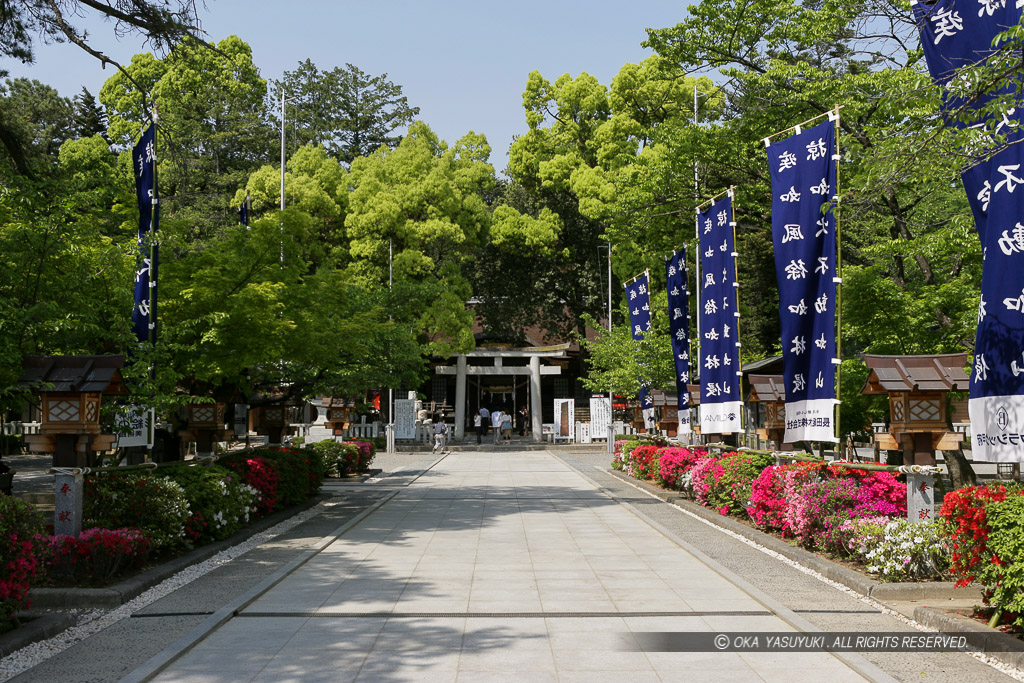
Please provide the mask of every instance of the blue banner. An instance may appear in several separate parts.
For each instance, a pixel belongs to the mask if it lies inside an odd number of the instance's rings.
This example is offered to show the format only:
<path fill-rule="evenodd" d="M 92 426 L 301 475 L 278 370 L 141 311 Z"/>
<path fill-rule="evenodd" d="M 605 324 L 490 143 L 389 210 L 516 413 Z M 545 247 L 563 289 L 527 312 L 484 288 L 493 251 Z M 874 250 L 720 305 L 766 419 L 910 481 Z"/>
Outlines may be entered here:
<path fill-rule="evenodd" d="M 153 241 L 159 218 L 159 211 L 156 181 L 155 126 L 151 124 L 143 133 L 139 141 L 133 149 L 133 167 L 135 175 L 139 221 L 137 235 L 138 258 L 134 286 L 134 304 L 132 316 L 133 331 L 140 343 L 155 341 L 156 322 L 155 298 L 157 279 L 157 251 Z"/>
<path fill-rule="evenodd" d="M 828 121 L 769 145 L 767 150 L 772 184 L 772 223 L 774 254 L 780 302 L 780 318 L 786 392 L 786 417 L 785 444 L 800 440 L 837 442 L 834 419 L 836 350 L 835 333 L 836 269 L 836 235 L 833 209 L 836 192 L 836 159 L 835 124 L 831 115 Z"/>
<path fill-rule="evenodd" d="M 690 374 L 689 304 L 688 303 L 686 251 L 685 247 L 680 251 L 675 252 L 666 262 L 666 277 L 671 340 L 676 372 L 676 376 L 679 434 L 691 434 L 688 385 Z"/>
<path fill-rule="evenodd" d="M 742 431 L 742 400 L 740 386 L 741 377 L 738 296 L 735 264 L 734 229 L 731 190 L 727 196 L 697 214 L 702 281 L 697 284 L 701 335 L 699 356 L 701 396 L 700 407 L 701 435 L 734 433 Z"/>
<path fill-rule="evenodd" d="M 951 84 L 958 70 L 975 65 L 993 54 L 993 42 L 999 34 L 1018 24 L 1022 12 L 1021 5 L 1014 0 L 938 0 L 930 3 L 913 3 L 914 17 L 921 35 L 921 42 L 928 68 L 934 82 L 947 88 L 944 93 L 945 109 L 952 114 L 966 105 L 975 108 L 983 105 L 997 94 L 1006 94 L 1008 87 L 978 97 L 974 92 L 960 92 Z M 990 178 L 993 159 L 977 158 L 961 176 L 974 217 L 977 231 L 983 242 L 989 202 L 993 186 Z M 1006 116 L 995 125 L 993 133 L 1005 137 L 1004 143 L 1011 144 L 1020 140 L 1024 132 L 1019 124 L 1019 116 Z M 991 140 L 979 132 L 976 155 L 991 146 Z M 977 129 L 986 129 L 986 122 L 982 121 L 970 126 Z M 996 165 L 1013 163 L 1002 159 Z M 959 127 L 959 121 L 952 122 Z"/>
<path fill-rule="evenodd" d="M 651 330 L 651 321 L 649 276 L 646 272 L 625 286 L 632 338 L 636 341 L 643 339 L 644 335 Z M 638 396 L 642 410 L 645 426 L 651 432 L 654 428 L 654 411 L 653 400 L 648 386 L 642 380 Z"/>
<path fill-rule="evenodd" d="M 1020 267 L 1024 248 L 1024 225 L 1018 220 L 1024 213 L 1024 147 L 1013 143 L 990 158 L 979 157 L 961 176 L 972 211 L 983 252 L 982 283 L 969 400 L 973 460 L 996 462 L 1024 462 L 1024 268 Z M 994 96 L 1007 93 L 1013 84 L 968 101 L 976 93 L 955 91 L 957 72 L 991 56 L 996 35 L 1021 22 L 1022 4 L 1014 0 L 975 2 L 960 0 L 942 0 L 913 6 L 928 66 L 934 81 L 949 88 L 945 94 L 947 109 L 963 106 L 980 107 Z M 1005 136 L 1004 143 L 1019 142 L 1024 135 L 1020 112 L 1011 110 L 994 127 L 994 134 Z M 976 155 L 983 155 L 987 144 L 979 144 Z M 982 121 L 971 127 L 984 128 L 990 122 Z M 980 143 L 991 142 L 982 137 Z"/>
<path fill-rule="evenodd" d="M 156 334 L 156 296 L 158 257 L 158 250 L 154 242 L 159 219 L 159 208 L 156 181 L 155 127 L 152 123 L 142 135 L 132 152 L 139 216 L 137 243 L 138 253 L 138 263 L 135 276 L 132 321 L 133 330 L 140 343 L 155 342 Z"/>

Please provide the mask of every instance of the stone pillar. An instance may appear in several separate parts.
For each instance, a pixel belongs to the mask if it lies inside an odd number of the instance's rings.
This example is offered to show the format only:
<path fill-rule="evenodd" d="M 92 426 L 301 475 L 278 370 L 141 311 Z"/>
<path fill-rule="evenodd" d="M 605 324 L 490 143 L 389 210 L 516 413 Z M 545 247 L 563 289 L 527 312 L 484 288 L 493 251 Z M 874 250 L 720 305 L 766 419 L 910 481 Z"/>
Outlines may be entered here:
<path fill-rule="evenodd" d="M 542 429 L 542 404 L 540 362 L 540 356 L 530 356 L 530 403 L 531 425 L 532 434 L 534 442 L 539 442 L 543 441 Z"/>
<path fill-rule="evenodd" d="M 60 470 L 55 476 L 55 496 L 54 531 L 55 535 L 64 535 L 78 537 L 82 529 L 82 507 L 84 487 L 84 478 L 81 469 Z"/>
<path fill-rule="evenodd" d="M 911 472 L 906 474 L 907 498 L 908 502 L 907 519 L 913 523 L 927 522 L 934 521 L 934 475 L 930 473 L 919 473 Z"/>
<path fill-rule="evenodd" d="M 455 406 L 455 439 L 461 441 L 465 435 L 466 407 L 467 358 L 465 354 L 457 354 L 457 361 L 456 387 Z"/>

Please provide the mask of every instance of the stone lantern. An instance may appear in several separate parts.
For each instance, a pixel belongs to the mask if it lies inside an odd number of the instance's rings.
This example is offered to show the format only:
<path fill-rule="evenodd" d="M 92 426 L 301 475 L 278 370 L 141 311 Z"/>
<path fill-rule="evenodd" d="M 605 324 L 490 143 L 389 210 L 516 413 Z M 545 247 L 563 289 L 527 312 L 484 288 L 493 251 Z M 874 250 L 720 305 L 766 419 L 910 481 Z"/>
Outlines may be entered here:
<path fill-rule="evenodd" d="M 25 356 L 23 363 L 23 372 L 19 379 L 19 384 L 30 387 L 40 395 L 41 411 L 41 424 L 38 435 L 27 435 L 25 441 L 30 451 L 53 453 L 53 467 L 85 467 L 89 465 L 90 454 L 97 451 L 107 451 L 113 448 L 116 438 L 114 434 L 101 434 L 100 419 L 101 400 L 104 395 L 127 394 L 120 371 L 124 364 L 124 355 L 102 356 Z"/>
<path fill-rule="evenodd" d="M 758 436 L 767 441 L 774 442 L 776 448 L 780 450 L 792 450 L 792 445 L 783 443 L 786 425 L 785 420 L 785 392 L 784 377 L 780 375 L 751 375 L 747 376 L 751 387 L 747 398 L 747 402 L 760 402 L 765 406 L 765 427 L 756 429 Z"/>
<path fill-rule="evenodd" d="M 332 431 L 335 436 L 342 435 L 345 430 L 348 429 L 351 423 L 351 415 L 356 407 L 356 402 L 350 399 L 331 397 L 323 399 L 323 404 L 327 409 L 327 415 L 326 424 Z"/>
<path fill-rule="evenodd" d="M 890 420 L 888 432 L 877 432 L 872 436 L 882 450 L 903 450 L 905 465 L 935 465 L 935 450 L 951 450 L 959 447 L 964 435 L 953 430 L 947 411 L 948 394 L 952 391 L 968 391 L 969 377 L 966 371 L 967 353 L 909 356 L 865 355 L 864 359 L 870 373 L 861 393 L 865 395 L 889 395 Z"/>

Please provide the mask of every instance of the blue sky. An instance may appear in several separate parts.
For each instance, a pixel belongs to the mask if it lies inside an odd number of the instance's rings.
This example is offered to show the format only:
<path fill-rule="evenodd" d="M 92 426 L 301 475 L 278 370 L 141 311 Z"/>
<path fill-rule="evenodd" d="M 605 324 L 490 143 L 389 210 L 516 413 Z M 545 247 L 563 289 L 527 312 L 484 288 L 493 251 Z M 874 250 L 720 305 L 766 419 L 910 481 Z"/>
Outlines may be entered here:
<path fill-rule="evenodd" d="M 364 2 L 325 2 L 265 0 L 209 0 L 200 17 L 208 39 L 216 41 L 234 33 L 249 43 L 263 78 L 275 79 L 308 57 L 322 70 L 350 63 L 372 75 L 387 73 L 389 80 L 402 86 L 412 106 L 420 106 L 420 117 L 450 144 L 470 130 L 485 134 L 493 149 L 491 161 L 499 172 L 505 168 L 511 138 L 527 130 L 520 100 L 527 76 L 535 68 L 552 81 L 563 73 L 588 72 L 607 85 L 623 64 L 642 60 L 651 54 L 639 45 L 646 37 L 645 28 L 669 27 L 684 19 L 688 3 L 683 0 L 589 0 L 585 2 L 476 0 Z M 83 85 L 96 94 L 112 70 L 102 71 L 97 61 L 72 45 L 38 45 L 36 65 L 28 66 L 7 60 L 0 65 L 13 75 L 35 78 L 58 89 L 65 97 L 77 94 Z M 125 64 L 144 47 L 137 38 L 114 39 L 112 24 L 94 20 L 88 22 L 94 45 Z"/>

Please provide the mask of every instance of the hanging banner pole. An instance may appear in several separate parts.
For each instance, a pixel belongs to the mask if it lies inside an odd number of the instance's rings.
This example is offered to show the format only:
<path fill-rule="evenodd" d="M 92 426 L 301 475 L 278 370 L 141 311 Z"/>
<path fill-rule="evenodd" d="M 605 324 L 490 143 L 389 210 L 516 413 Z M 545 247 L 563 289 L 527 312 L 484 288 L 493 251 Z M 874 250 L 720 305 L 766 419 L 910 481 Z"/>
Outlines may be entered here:
<path fill-rule="evenodd" d="M 735 197 L 735 186 L 730 186 L 726 193 L 732 204 L 732 219 L 730 224 L 733 238 L 733 249 L 732 253 L 734 280 L 733 284 L 735 295 L 735 328 L 736 340 L 735 345 L 737 349 L 736 355 L 737 359 L 736 373 L 739 378 L 737 385 L 740 392 L 740 398 L 742 402 L 742 344 L 739 303 L 738 257 L 737 238 L 736 204 Z M 739 412 L 740 420 L 740 433 L 746 436 L 746 411 L 741 402 L 741 408 Z"/>
<path fill-rule="evenodd" d="M 793 131 L 798 135 L 802 132 L 802 128 L 808 124 L 827 116 L 831 121 L 834 116 L 838 122 L 839 112 L 845 105 L 837 105 L 832 109 L 817 115 L 805 121 L 772 134 L 764 139 L 765 146 L 768 147 L 773 138 L 781 136 Z"/>
<path fill-rule="evenodd" d="M 836 185 L 833 200 L 833 215 L 835 224 L 836 242 L 836 275 L 834 279 L 836 284 L 835 331 L 836 366 L 835 381 L 835 395 L 837 400 L 835 407 L 835 430 L 836 436 L 841 438 L 841 389 L 842 337 L 842 275 L 840 201 L 841 190 L 840 171 L 841 162 L 840 141 L 840 107 L 836 106 L 834 110 L 835 140 L 835 153 L 834 157 Z"/>

